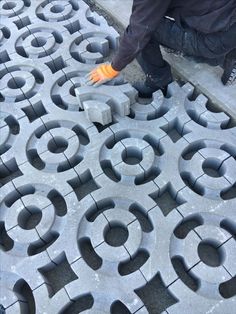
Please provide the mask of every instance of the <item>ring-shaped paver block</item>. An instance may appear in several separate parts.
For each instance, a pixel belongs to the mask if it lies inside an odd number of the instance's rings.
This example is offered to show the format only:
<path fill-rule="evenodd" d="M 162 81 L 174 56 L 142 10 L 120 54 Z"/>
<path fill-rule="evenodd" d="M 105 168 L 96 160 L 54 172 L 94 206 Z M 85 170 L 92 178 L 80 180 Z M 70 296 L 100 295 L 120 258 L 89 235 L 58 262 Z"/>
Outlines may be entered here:
<path fill-rule="evenodd" d="M 71 36 L 65 27 L 53 25 L 53 23 L 47 26 L 48 25 L 42 24 L 33 24 L 23 28 L 18 32 L 18 36 L 16 40 L 12 44 L 10 50 L 9 55 L 11 59 L 16 60 L 23 61 L 29 59 L 35 60 L 39 59 L 41 63 L 47 64 L 52 72 L 56 72 L 55 68 L 59 62 L 58 60 L 63 60 L 64 48 L 66 40 Z"/>
<path fill-rule="evenodd" d="M 91 243 L 94 248 L 96 253 L 103 259 L 108 261 L 115 262 L 119 261 L 120 262 L 129 259 L 129 255 L 127 254 L 127 248 L 132 248 L 133 252 L 129 251 L 130 255 L 134 255 L 136 252 L 134 248 L 138 249 L 141 243 L 141 239 L 142 235 L 141 232 L 141 228 L 134 215 L 129 212 L 116 208 L 108 210 L 102 215 L 97 217 L 93 224 L 91 231 Z M 108 244 L 105 239 L 104 235 L 107 229 L 111 228 L 116 225 L 122 228 L 127 228 L 128 234 L 127 239 L 122 245 L 115 247 Z M 83 228 L 83 226 L 80 227 Z"/>
<path fill-rule="evenodd" d="M 158 138 L 152 141 L 146 134 L 139 131 L 134 134 L 130 134 L 129 130 L 122 132 L 123 131 L 117 132 L 117 138 L 118 140 L 112 143 L 113 139 L 107 140 L 103 146 L 99 157 L 101 166 L 105 173 L 108 166 L 114 175 L 109 178 L 114 181 L 119 181 L 124 184 L 136 184 L 138 185 L 149 182 L 159 175 L 160 171 L 161 158 L 158 151 Z M 153 144 L 155 140 L 157 144 Z"/>
<path fill-rule="evenodd" d="M 64 59 L 68 64 L 73 66 L 77 64 L 81 64 L 92 65 L 98 64 L 106 62 L 114 51 L 118 46 L 118 39 L 119 37 L 117 33 L 111 33 L 109 28 L 98 28 L 98 30 L 89 29 L 85 29 L 75 33 L 70 36 L 70 40 L 67 44 L 64 55 Z M 93 68 L 87 66 L 88 71 Z"/>
<path fill-rule="evenodd" d="M 10 8 L 14 11 L 17 16 L 19 16 L 26 11 L 27 11 L 30 6 L 31 6 L 32 2 L 31 0 L 4 0 L 7 4 L 9 8 Z"/>
<path fill-rule="evenodd" d="M 44 105 L 48 113 L 53 112 L 60 111 L 65 113 L 65 111 L 72 111 L 75 116 L 81 110 L 75 93 L 75 89 L 79 87 L 85 83 L 85 76 L 88 70 L 83 67 L 77 71 L 74 67 L 68 67 L 64 69 L 59 71 L 54 74 L 54 79 L 49 82 L 46 87 L 45 85 L 44 91 L 41 98 Z"/>
<path fill-rule="evenodd" d="M 179 167 L 181 175 L 184 180 L 188 180 L 189 184 L 193 191 L 208 198 L 215 199 L 220 199 L 222 194 L 230 190 L 236 181 L 236 171 L 235 148 L 232 144 L 224 147 L 224 143 L 215 141 L 211 141 L 207 144 L 200 140 L 198 143 L 192 144 L 184 150 L 179 162 Z M 187 155 L 191 153 L 192 155 L 190 160 Z"/>
<path fill-rule="evenodd" d="M 16 103 L 19 107 L 21 102 L 29 101 L 34 108 L 39 101 L 39 100 L 43 85 L 45 84 L 49 78 L 50 70 L 46 66 L 35 61 L 30 60 L 30 61 L 19 62 L 11 61 L 7 62 L 5 67 L 0 67 L 0 78 L 2 83 L 0 88 L 1 98 L 1 102 L 12 103 Z"/>
<path fill-rule="evenodd" d="M 236 250 L 236 246 L 235 239 L 228 248 L 224 245 L 232 238 L 233 234 L 220 226 L 225 218 L 219 215 L 204 213 L 199 213 L 196 217 L 192 216 L 192 220 L 197 219 L 201 221 L 199 225 L 192 229 L 188 230 L 188 233 L 183 237 L 172 236 L 170 251 L 171 259 L 176 257 L 181 259 L 190 276 L 199 283 L 196 293 L 202 296 L 212 299 L 222 299 L 219 288 L 220 284 L 224 283 L 232 278 L 227 270 L 228 269 L 224 266 L 232 263 L 231 259 L 235 256 Z M 208 255 L 203 256 L 200 250 L 201 245 L 207 246 L 208 250 L 214 249 L 217 255 L 217 259 L 212 260 L 210 255 L 214 253 L 208 252 Z M 188 216 L 184 219 L 188 220 Z M 180 228 L 181 224 L 177 227 Z"/>
<path fill-rule="evenodd" d="M 61 25 L 67 28 L 71 34 L 72 34 L 84 28 L 90 27 L 101 28 L 109 28 L 107 21 L 103 17 L 98 15 L 96 12 L 92 12 L 89 7 L 85 2 L 81 1 L 76 1 L 72 0 L 66 1 L 52 1 L 42 0 L 41 3 L 31 7 L 29 14 L 31 18 L 34 23 L 38 23 L 43 21 L 47 23 L 57 23 L 57 25 Z"/>
<path fill-rule="evenodd" d="M 30 1 L 26 0 L 2 0 L 0 6 L 0 11 L 2 16 L 11 18 L 12 17 L 16 16 L 23 12 L 30 4 Z"/>
<path fill-rule="evenodd" d="M 1 204 L 1 221 L 8 236 L 14 243 L 11 254 L 17 258 L 20 257 L 31 256 L 37 254 L 37 248 L 41 248 L 41 250 L 48 245 L 52 244 L 56 239 L 63 228 L 64 221 L 67 210 L 67 206 L 62 196 L 58 192 L 48 185 L 36 185 L 32 184 L 20 185 L 16 181 L 17 190 L 13 190 L 11 186 L 7 185 L 1 190 L 3 197 Z M 61 200 L 63 207 L 62 211 L 55 202 L 56 197 Z"/>
<path fill-rule="evenodd" d="M 73 37 L 75 38 L 73 41 L 70 45 L 70 53 L 72 58 L 81 63 L 90 64 L 96 64 L 104 62 L 105 58 L 109 55 L 110 51 L 109 42 L 106 34 L 101 33 L 97 35 L 97 37 L 93 36 L 93 37 L 84 38 L 82 34 L 80 34 Z"/>
<path fill-rule="evenodd" d="M 103 260 L 101 268 L 96 270 L 96 272 L 87 265 L 84 260 L 80 258 L 72 264 L 73 271 L 81 276 L 85 284 L 81 285 L 80 281 L 75 281 L 67 285 L 66 289 L 72 299 L 77 295 L 76 289 L 80 288 L 80 293 L 86 294 L 89 290 L 94 298 L 94 304 L 95 308 L 99 308 L 97 303 L 104 302 L 104 294 L 107 294 L 107 304 L 103 306 L 111 306 L 117 296 L 133 312 L 137 308 L 137 304 L 133 302 L 136 297 L 130 292 L 134 289 L 125 289 L 127 281 L 130 287 L 140 287 L 143 283 L 143 277 L 139 270 L 125 276 L 120 276 L 117 272 L 118 263 L 123 260 L 130 259 L 128 252 L 135 255 L 139 244 L 142 250 L 144 243 L 150 242 L 150 249 L 155 247 L 152 246 L 155 236 L 153 231 L 145 232 L 142 230 L 143 226 L 139 227 L 139 223 L 132 210 L 136 203 L 132 200 L 117 198 L 101 199 L 101 190 L 100 193 L 96 193 L 96 205 L 91 198 L 85 198 L 80 205 L 84 212 L 80 212 L 81 222 L 79 225 L 77 238 L 79 242 L 85 239 L 90 238 L 93 246 L 95 246 L 94 250 Z M 124 227 L 127 224 L 129 235 L 123 245 L 116 247 L 108 246 L 104 237 L 104 229 L 106 234 L 107 228 L 114 226 Z M 111 275 L 117 279 L 108 286 L 108 282 Z M 150 198 L 148 206 L 153 207 L 153 202 Z M 94 220 L 93 216 L 99 209 L 99 213 Z M 145 267 L 151 271 L 151 260 L 150 264 Z M 52 254 L 55 248 L 51 247 L 50 252 Z M 111 257 L 111 251 L 117 253 Z M 142 234 L 142 239 L 140 243 L 140 231 Z M 111 293 L 106 292 L 108 287 Z M 124 289 L 127 291 L 124 296 Z M 91 207 L 86 209 L 86 205 Z M 70 257 L 72 252 L 68 252 Z M 126 210 L 130 207 L 131 211 Z M 106 272 L 109 268 L 109 274 Z M 148 207 L 144 210 L 148 211 Z M 122 248 L 126 247 L 126 251 Z M 78 217 L 79 212 L 76 213 Z M 99 208 L 96 210 L 96 206 Z"/>
<path fill-rule="evenodd" d="M 51 121 L 44 126 L 47 127 L 43 130 L 36 130 L 30 137 L 26 146 L 26 155 L 29 161 L 34 167 L 47 172 L 63 172 L 77 165 L 83 160 L 86 146 L 88 145 L 90 141 L 86 130 L 71 121 L 58 121 Z M 33 160 L 37 157 L 39 160 L 41 165 L 36 165 Z"/>
<path fill-rule="evenodd" d="M 59 22 L 66 21 L 65 23 L 69 21 L 72 16 L 78 11 L 74 9 L 71 3 L 71 1 L 53 1 L 49 2 L 46 0 L 47 1 L 42 1 L 42 3 L 36 8 L 35 13 L 38 18 L 46 22 L 56 22 L 60 24 L 63 24 Z"/>

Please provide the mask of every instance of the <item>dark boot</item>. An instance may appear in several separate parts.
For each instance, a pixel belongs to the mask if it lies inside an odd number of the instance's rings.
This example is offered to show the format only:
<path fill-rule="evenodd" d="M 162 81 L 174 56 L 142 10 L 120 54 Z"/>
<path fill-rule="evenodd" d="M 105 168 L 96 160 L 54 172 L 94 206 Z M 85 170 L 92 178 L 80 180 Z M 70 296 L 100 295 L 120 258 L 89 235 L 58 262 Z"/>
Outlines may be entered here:
<path fill-rule="evenodd" d="M 144 98 L 151 98 L 153 93 L 157 91 L 158 90 L 162 90 L 165 95 L 167 87 L 173 80 L 173 76 L 172 78 L 171 70 L 169 65 L 166 61 L 164 66 L 158 69 L 158 73 L 156 74 L 146 74 L 146 79 L 143 83 L 143 81 L 134 82 L 133 87 L 138 91 L 139 95 L 139 97 Z"/>
<path fill-rule="evenodd" d="M 236 48 L 226 55 L 223 67 L 224 71 L 224 72 L 221 79 L 223 84 L 226 85 L 231 85 L 235 83 L 236 83 Z"/>
<path fill-rule="evenodd" d="M 164 92 L 167 90 L 165 88 L 161 88 L 157 86 L 158 87 L 151 87 L 147 85 L 147 80 L 143 82 L 141 81 L 134 82 L 133 86 L 138 92 L 139 97 L 142 98 L 152 98 L 153 93 L 160 89 Z"/>

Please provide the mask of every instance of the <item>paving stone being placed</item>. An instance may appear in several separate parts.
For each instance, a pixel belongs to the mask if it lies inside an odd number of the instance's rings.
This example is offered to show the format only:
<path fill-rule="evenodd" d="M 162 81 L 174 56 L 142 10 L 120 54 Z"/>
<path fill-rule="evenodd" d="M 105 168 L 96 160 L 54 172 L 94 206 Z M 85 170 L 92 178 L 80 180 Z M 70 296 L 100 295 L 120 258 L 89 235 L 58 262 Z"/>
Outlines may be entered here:
<path fill-rule="evenodd" d="M 236 127 L 228 112 L 212 112 L 205 96 L 196 94 L 192 85 L 188 83 L 182 86 L 172 82 L 166 96 L 157 91 L 148 105 L 140 103 L 135 89 L 121 78 L 97 88 L 86 85 L 85 75 L 97 64 L 108 62 L 118 45 L 118 33 L 82 0 L 57 1 L 41 0 L 1 0 L 0 5 L 1 15 L 0 38 L 0 270 L 0 313 L 39 314 L 71 313 L 118 314 L 129 313 L 156 314 L 160 313 L 231 314 L 236 302 L 236 241 Z"/>
<path fill-rule="evenodd" d="M 162 48 L 162 53 L 165 60 L 170 64 L 174 74 L 183 81 L 188 81 L 195 86 L 198 92 L 202 93 L 208 97 L 212 103 L 216 105 L 219 109 L 230 113 L 236 120 L 236 90 L 235 85 L 229 86 L 224 86 L 220 79 L 223 73 L 223 70 L 221 66 L 211 66 L 206 63 L 199 62 L 197 63 L 194 59 L 175 52 L 170 49 L 166 49 Z M 95 4 L 100 9 L 101 9 L 116 23 L 124 29 L 128 26 L 132 10 L 133 0 L 95 0 L 90 2 Z"/>

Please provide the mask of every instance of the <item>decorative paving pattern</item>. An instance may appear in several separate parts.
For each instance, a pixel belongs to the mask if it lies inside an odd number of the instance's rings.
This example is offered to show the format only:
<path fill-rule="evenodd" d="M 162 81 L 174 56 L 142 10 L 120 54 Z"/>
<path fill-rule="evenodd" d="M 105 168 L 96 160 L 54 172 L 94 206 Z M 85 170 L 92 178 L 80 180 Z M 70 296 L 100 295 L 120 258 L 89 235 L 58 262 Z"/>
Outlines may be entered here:
<path fill-rule="evenodd" d="M 107 23 L 104 18 L 91 11 L 82 0 L 61 1 L 39 0 L 1 0 L 0 53 L 0 107 L 1 111 L 0 134 L 0 312 L 9 314 L 100 313 L 201 314 L 231 314 L 236 304 L 236 128 L 227 113 L 210 111 L 211 106 L 203 95 L 196 96 L 190 83 L 181 87 L 176 83 L 170 84 L 167 97 L 160 92 L 155 93 L 153 101 L 146 105 L 139 104 L 136 91 L 120 78 L 112 85 L 106 85 L 96 88 L 86 86 L 84 76 L 97 64 L 107 61 L 117 47 L 119 35 Z"/>

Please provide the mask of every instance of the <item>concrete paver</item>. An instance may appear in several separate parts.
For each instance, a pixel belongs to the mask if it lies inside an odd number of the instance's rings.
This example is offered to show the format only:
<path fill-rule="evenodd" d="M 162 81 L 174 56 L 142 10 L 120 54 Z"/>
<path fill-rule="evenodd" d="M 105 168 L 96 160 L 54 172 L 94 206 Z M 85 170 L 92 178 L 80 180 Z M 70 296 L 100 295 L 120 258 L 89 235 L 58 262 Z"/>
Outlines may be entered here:
<path fill-rule="evenodd" d="M 0 4 L 1 13 L 0 48 L 0 137 L 0 311 L 7 314 L 14 313 L 24 314 L 85 313 L 104 314 L 113 313 L 193 313 L 231 314 L 236 300 L 235 290 L 236 222 L 236 127 L 225 113 L 211 111 L 207 105 L 208 99 L 202 95 L 195 97 L 194 88 L 189 82 L 181 87 L 175 82 L 169 85 L 166 98 L 161 91 L 156 92 L 149 104 L 141 104 L 133 87 L 120 79 L 97 88 L 85 85 L 85 76 L 95 65 L 110 59 L 118 44 L 118 33 L 81 0 L 55 1 L 2 0 Z"/>

